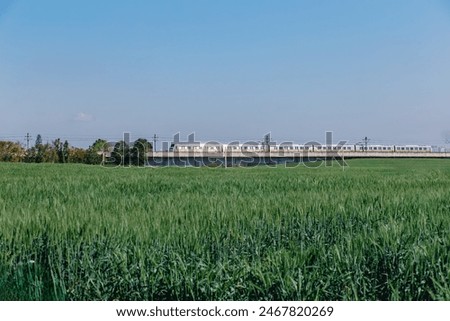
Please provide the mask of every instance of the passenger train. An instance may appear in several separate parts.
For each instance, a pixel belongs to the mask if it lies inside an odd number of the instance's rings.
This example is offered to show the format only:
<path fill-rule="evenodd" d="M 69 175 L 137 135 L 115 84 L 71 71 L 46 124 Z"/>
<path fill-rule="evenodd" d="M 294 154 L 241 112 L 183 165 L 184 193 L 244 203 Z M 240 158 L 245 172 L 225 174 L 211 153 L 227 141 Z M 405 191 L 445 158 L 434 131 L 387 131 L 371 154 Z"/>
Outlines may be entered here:
<path fill-rule="evenodd" d="M 239 143 L 223 144 L 215 142 L 205 143 L 192 142 L 192 143 L 182 142 L 184 143 L 173 143 L 168 151 L 179 152 L 208 152 L 212 153 L 217 152 L 288 152 L 325 152 L 329 151 L 340 152 L 366 152 L 387 153 L 391 152 L 408 153 L 420 153 L 443 152 L 440 148 L 427 145 L 377 145 L 367 144 L 369 145 L 359 144 L 329 145 L 314 144 L 312 143 L 300 145 L 300 144 L 287 143 L 268 145 L 255 142 L 244 143 L 244 144 Z"/>

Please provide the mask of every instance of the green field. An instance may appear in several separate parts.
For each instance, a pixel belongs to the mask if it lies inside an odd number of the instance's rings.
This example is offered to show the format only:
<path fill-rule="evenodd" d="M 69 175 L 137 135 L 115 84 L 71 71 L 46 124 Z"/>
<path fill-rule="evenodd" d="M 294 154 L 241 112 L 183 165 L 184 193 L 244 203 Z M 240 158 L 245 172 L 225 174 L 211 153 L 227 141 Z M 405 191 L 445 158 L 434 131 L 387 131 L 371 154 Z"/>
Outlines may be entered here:
<path fill-rule="evenodd" d="M 161 168 L 151 169 L 129 168 L 107 169 L 99 166 L 56 164 L 0 164 L 0 300 L 450 300 L 450 160 L 411 160 L 351 160 L 345 171 L 338 166 L 311 169 L 303 166 L 292 168 Z"/>

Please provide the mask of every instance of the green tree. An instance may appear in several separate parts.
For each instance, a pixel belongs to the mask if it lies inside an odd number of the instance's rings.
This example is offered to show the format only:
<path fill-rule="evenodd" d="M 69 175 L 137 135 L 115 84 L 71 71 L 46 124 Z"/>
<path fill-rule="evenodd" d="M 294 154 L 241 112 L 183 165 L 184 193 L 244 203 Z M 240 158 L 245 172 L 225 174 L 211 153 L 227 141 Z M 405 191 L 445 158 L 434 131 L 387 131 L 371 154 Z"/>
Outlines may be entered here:
<path fill-rule="evenodd" d="M 57 138 L 57 139 L 53 141 L 53 143 L 52 150 L 53 148 L 55 155 L 56 153 L 57 162 L 62 163 L 64 162 L 62 150 L 62 144 L 60 138 Z M 53 162 L 55 161 L 54 159 Z"/>
<path fill-rule="evenodd" d="M 54 144 L 45 143 L 47 144 L 42 145 L 41 149 L 42 153 L 42 162 L 49 163 L 54 163 L 59 162 L 60 157 L 59 156 L 58 154 L 59 150 L 54 146 L 57 146 L 53 143 Z"/>
<path fill-rule="evenodd" d="M 24 148 L 17 142 L 5 141 L 0 141 L 0 161 L 7 162 L 18 162 L 22 161 L 25 157 L 26 156 L 26 152 Z"/>
<path fill-rule="evenodd" d="M 113 152 L 111 154 L 112 162 L 117 165 L 129 166 L 130 164 L 130 149 L 128 145 L 124 141 L 120 141 L 115 144 Z"/>
<path fill-rule="evenodd" d="M 40 134 L 38 134 L 35 141 L 35 147 L 37 147 L 41 145 L 42 145 L 42 138 Z"/>
<path fill-rule="evenodd" d="M 73 163 L 85 163 L 86 161 L 88 151 L 82 148 L 77 148 L 73 147 L 68 149 L 68 162 Z"/>
<path fill-rule="evenodd" d="M 64 144 L 62 146 L 62 157 L 63 163 L 68 163 L 69 161 L 69 144 L 67 140 L 65 140 Z"/>
<path fill-rule="evenodd" d="M 130 150 L 130 157 L 132 165 L 139 166 L 144 166 L 148 163 L 148 158 L 147 153 L 151 151 L 152 150 L 152 146 L 150 142 L 148 142 L 148 140 L 143 138 L 139 138 L 134 142 L 133 146 Z"/>
<path fill-rule="evenodd" d="M 32 158 L 34 162 L 39 163 L 43 162 L 44 158 L 44 151 L 45 149 L 43 144 L 42 143 L 42 138 L 40 134 L 38 134 L 36 138 L 35 145 L 34 149 L 32 150 L 33 154 L 32 153 Z"/>
<path fill-rule="evenodd" d="M 84 163 L 89 164 L 100 164 L 104 162 L 104 158 L 106 153 L 108 153 L 109 149 L 108 148 L 108 143 L 106 140 L 102 139 L 98 139 L 87 149 Z"/>

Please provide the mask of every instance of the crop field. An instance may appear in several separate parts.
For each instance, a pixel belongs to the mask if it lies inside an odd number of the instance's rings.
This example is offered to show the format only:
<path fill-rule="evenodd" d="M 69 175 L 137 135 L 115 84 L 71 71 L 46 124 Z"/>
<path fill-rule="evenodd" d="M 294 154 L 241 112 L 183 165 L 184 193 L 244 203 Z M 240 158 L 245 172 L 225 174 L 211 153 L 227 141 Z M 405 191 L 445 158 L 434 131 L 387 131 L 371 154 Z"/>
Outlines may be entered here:
<path fill-rule="evenodd" d="M 345 170 L 338 166 L 311 169 L 303 166 L 292 168 L 123 168 L 109 169 L 98 166 L 62 164 L 0 164 L 0 300 L 450 300 L 450 160 L 351 160 Z"/>

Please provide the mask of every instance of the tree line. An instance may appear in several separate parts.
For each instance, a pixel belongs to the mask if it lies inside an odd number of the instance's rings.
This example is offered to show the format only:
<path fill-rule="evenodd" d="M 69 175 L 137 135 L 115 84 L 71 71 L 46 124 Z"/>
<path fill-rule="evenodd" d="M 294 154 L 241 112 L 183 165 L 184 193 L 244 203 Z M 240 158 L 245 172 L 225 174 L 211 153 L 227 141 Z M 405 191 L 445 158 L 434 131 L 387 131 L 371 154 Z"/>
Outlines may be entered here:
<path fill-rule="evenodd" d="M 34 146 L 28 149 L 22 146 L 19 142 L 5 141 L 0 141 L 0 162 L 50 163 L 69 163 L 100 164 L 105 163 L 115 165 L 119 164 L 140 166 L 144 165 L 147 159 L 147 152 L 152 151 L 152 145 L 147 139 L 141 138 L 132 143 L 128 144 L 123 141 L 119 141 L 113 145 L 102 139 L 98 139 L 91 145 L 87 149 L 71 146 L 67 140 L 63 141 L 59 138 L 47 143 L 43 143 L 41 135 L 37 135 Z"/>

